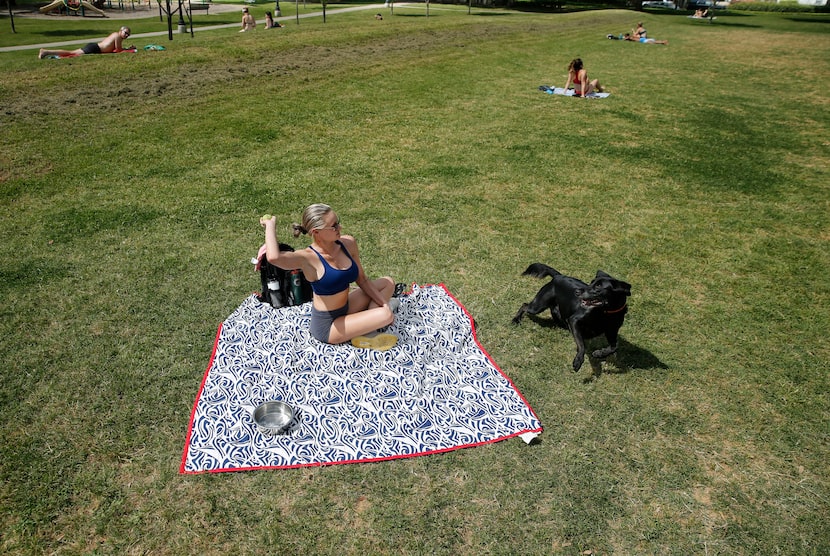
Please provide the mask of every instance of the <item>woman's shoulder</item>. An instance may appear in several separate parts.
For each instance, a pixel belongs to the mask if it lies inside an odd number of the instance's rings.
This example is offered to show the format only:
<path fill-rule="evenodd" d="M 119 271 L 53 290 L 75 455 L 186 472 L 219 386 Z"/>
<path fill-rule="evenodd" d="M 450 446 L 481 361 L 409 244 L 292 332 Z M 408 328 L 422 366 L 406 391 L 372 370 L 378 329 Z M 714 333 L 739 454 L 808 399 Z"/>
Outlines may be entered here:
<path fill-rule="evenodd" d="M 355 252 L 358 250 L 357 243 L 354 237 L 349 235 L 341 235 L 339 240 L 349 253 Z"/>

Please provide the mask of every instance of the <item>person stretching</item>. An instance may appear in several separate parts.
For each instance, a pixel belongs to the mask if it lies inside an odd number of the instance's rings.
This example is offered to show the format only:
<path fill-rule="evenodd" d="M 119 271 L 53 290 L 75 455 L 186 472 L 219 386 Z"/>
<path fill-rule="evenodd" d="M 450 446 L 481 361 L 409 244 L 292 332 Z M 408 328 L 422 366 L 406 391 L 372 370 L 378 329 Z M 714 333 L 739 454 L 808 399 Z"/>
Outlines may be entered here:
<path fill-rule="evenodd" d="M 584 97 L 596 90 L 602 92 L 603 88 L 597 79 L 589 81 L 587 72 L 581 58 L 576 58 L 569 63 L 568 72 L 568 78 L 564 89 L 567 90 L 573 82 L 574 88 L 574 96 L 579 96 Z"/>
<path fill-rule="evenodd" d="M 292 252 L 280 251 L 275 229 L 277 217 L 263 218 L 259 221 L 265 229 L 266 256 L 269 263 L 285 270 L 300 269 L 309 281 L 313 291 L 310 325 L 311 335 L 321 342 L 331 344 L 342 344 L 392 324 L 398 299 L 391 300 L 397 284 L 388 276 L 372 280 L 367 278 L 360 260 L 358 248 L 354 237 L 341 234 L 341 223 L 336 213 L 327 205 L 320 203 L 311 205 L 303 212 L 302 225 L 294 224 L 294 235 L 307 234 L 312 235 L 313 241 L 308 248 Z M 358 289 L 350 290 L 351 282 L 356 282 Z"/>

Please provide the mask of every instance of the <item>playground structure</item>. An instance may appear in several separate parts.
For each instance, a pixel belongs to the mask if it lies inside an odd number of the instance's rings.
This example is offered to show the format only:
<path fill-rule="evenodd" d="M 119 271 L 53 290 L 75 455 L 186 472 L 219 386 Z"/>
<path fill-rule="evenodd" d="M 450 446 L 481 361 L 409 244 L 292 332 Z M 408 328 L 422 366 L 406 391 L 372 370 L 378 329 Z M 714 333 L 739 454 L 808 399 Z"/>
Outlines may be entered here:
<path fill-rule="evenodd" d="M 59 10 L 66 9 L 67 13 L 75 13 L 84 16 L 86 10 L 96 13 L 104 17 L 108 17 L 104 11 L 96 7 L 86 0 L 55 0 L 47 5 L 40 8 L 39 12 L 44 14 Z"/>
<path fill-rule="evenodd" d="M 198 10 L 207 12 L 210 6 L 210 0 L 156 0 L 159 10 L 159 18 L 162 22 L 166 15 L 169 40 L 173 40 L 173 16 L 178 16 L 177 26 L 180 33 L 187 33 L 189 28 L 189 32 L 193 37 L 193 30 L 192 11 Z M 64 12 L 70 15 L 76 15 L 85 16 L 87 10 L 103 17 L 109 17 L 104 11 L 94 5 L 88 0 L 55 0 L 38 9 L 40 13 L 45 14 L 58 11 Z M 119 5 L 123 5 L 124 0 L 118 0 Z M 111 4 L 113 0 L 104 0 Z M 147 0 L 149 5 L 152 0 Z M 134 0 L 129 0 L 132 4 Z"/>

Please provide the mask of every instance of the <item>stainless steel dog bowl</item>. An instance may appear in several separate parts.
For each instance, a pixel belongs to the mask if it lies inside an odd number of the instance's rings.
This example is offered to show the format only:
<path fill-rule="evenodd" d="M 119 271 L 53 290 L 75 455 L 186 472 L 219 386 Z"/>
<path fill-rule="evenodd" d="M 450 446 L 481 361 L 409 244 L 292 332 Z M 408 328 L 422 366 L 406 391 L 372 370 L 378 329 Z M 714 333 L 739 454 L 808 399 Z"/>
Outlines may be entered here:
<path fill-rule="evenodd" d="M 289 427 L 294 417 L 294 411 L 292 407 L 285 403 L 280 401 L 267 401 L 258 406 L 253 413 L 253 418 L 257 426 L 264 432 L 272 434 L 281 434 Z"/>

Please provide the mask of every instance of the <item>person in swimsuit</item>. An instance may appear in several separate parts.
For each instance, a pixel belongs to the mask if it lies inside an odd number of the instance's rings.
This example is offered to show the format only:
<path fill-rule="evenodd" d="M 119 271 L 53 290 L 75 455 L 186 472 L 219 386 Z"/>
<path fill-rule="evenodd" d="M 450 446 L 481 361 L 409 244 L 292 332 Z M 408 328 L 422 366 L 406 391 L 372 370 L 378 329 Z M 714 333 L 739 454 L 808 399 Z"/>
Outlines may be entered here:
<path fill-rule="evenodd" d="M 244 6 L 243 11 L 243 15 L 241 25 L 243 26 L 239 32 L 243 32 L 250 31 L 254 30 L 256 26 L 256 22 L 253 16 L 249 12 L 248 8 Z"/>
<path fill-rule="evenodd" d="M 265 29 L 281 28 L 283 26 L 279 22 L 275 22 L 272 15 L 270 11 L 265 11 Z"/>
<path fill-rule="evenodd" d="M 127 27 L 122 27 L 116 32 L 112 33 L 102 41 L 89 43 L 83 47 L 72 51 L 66 50 L 52 50 L 40 49 L 38 57 L 42 59 L 46 57 L 71 57 L 89 54 L 116 53 L 126 49 L 123 48 L 123 41 L 129 37 L 132 31 Z M 133 49 L 133 46 L 128 49 Z"/>
<path fill-rule="evenodd" d="M 630 35 L 627 32 L 624 36 L 624 40 L 628 41 L 637 42 L 645 44 L 656 44 L 667 45 L 669 44 L 667 40 L 659 40 L 643 37 L 639 37 Z"/>
<path fill-rule="evenodd" d="M 569 64 L 568 71 L 568 78 L 564 89 L 567 90 L 573 82 L 574 88 L 574 95 L 584 97 L 594 91 L 602 92 L 604 89 L 597 79 L 589 81 L 588 76 L 581 58 L 576 58 Z"/>
<path fill-rule="evenodd" d="M 294 237 L 301 233 L 311 235 L 314 241 L 308 248 L 292 252 L 280 252 L 276 233 L 276 218 L 259 219 L 265 230 L 266 256 L 269 263 L 286 270 L 300 269 L 311 284 L 313 293 L 310 330 L 312 335 L 322 343 L 341 344 L 389 325 L 394 321 L 394 313 L 389 303 L 395 290 L 395 282 L 388 276 L 373 280 L 368 279 L 361 264 L 357 244 L 353 236 L 341 235 L 340 220 L 332 208 L 324 204 L 315 204 L 306 208 L 303 214 L 302 225 L 294 224 Z M 351 282 L 356 282 L 358 289 L 350 290 Z"/>

